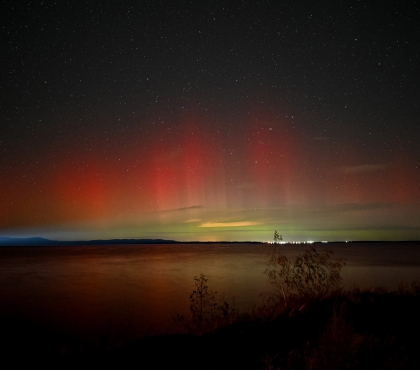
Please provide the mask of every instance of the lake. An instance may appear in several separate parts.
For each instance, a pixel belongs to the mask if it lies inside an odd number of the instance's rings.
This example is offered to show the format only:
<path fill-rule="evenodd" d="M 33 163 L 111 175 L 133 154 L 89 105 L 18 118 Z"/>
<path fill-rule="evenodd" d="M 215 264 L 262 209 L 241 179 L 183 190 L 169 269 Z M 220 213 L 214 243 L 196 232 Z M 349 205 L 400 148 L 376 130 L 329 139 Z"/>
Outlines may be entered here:
<path fill-rule="evenodd" d="M 210 289 L 224 294 L 225 300 L 242 311 L 259 302 L 261 293 L 267 290 L 267 280 L 263 272 L 269 256 L 275 248 L 269 244 L 242 244 L 206 244 L 83 246 L 71 247 L 0 247 L 0 316 L 36 322 L 82 340 L 94 341 L 106 335 L 109 331 L 128 338 L 173 331 L 172 317 L 175 313 L 188 314 L 189 296 L 194 288 L 194 276 L 205 275 Z M 350 288 L 353 284 L 361 287 L 382 286 L 395 290 L 400 282 L 420 281 L 420 243 L 332 243 L 317 245 L 317 250 L 326 248 L 334 250 L 334 258 L 346 258 L 347 264 L 342 271 L 345 287 Z M 281 245 L 280 248 L 286 256 L 293 258 L 304 251 L 307 245 Z"/>

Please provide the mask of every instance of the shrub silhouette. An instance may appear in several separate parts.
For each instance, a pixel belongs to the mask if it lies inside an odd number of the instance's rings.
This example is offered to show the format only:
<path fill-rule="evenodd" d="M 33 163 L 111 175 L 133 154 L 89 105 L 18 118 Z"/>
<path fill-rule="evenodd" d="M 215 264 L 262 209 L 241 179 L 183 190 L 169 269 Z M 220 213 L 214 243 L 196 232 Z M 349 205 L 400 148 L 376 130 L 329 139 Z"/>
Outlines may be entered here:
<path fill-rule="evenodd" d="M 282 255 L 277 247 L 274 253 L 270 256 L 264 273 L 268 278 L 269 285 L 273 286 L 275 292 L 269 296 L 277 302 L 282 302 L 287 306 L 290 300 L 294 298 L 313 298 L 327 294 L 337 290 L 341 287 L 342 281 L 340 274 L 342 268 L 345 264 L 345 260 L 332 260 L 333 251 L 329 250 L 318 252 L 315 248 L 307 249 L 302 255 L 298 255 L 294 261 L 289 260 L 286 256 Z"/>
<path fill-rule="evenodd" d="M 277 244 L 283 240 L 282 235 L 279 235 L 279 234 L 276 229 L 273 236 L 273 240 L 275 244 Z"/>
<path fill-rule="evenodd" d="M 190 298 L 190 317 L 187 318 L 179 314 L 174 315 L 174 320 L 180 322 L 188 332 L 195 334 L 201 334 L 218 326 L 229 323 L 236 312 L 223 298 L 216 299 L 218 293 L 210 289 L 207 284 L 208 280 L 202 273 L 199 277 L 194 276 L 195 288 L 190 295 L 189 300 Z"/>

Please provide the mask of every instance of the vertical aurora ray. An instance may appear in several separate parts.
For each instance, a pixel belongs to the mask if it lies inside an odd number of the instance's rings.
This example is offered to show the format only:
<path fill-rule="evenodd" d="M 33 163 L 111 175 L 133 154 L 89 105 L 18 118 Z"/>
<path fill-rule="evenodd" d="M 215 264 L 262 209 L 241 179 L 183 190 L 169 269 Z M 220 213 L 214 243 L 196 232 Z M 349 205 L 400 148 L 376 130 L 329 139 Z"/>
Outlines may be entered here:
<path fill-rule="evenodd" d="M 292 165 L 292 148 L 293 144 L 289 131 L 284 123 L 273 118 L 257 116 L 250 120 L 249 129 L 249 142 L 248 155 L 250 163 L 250 171 L 252 180 L 255 184 L 255 199 L 257 207 L 272 207 L 291 203 L 293 198 L 292 189 L 292 175 L 290 166 Z"/>

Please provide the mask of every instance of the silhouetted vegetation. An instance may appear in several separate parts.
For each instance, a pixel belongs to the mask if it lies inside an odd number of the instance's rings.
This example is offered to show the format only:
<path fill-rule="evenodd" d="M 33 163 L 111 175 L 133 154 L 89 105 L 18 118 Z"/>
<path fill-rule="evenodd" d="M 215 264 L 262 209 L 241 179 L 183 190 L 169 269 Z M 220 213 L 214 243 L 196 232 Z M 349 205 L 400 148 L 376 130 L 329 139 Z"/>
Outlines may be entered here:
<path fill-rule="evenodd" d="M 282 241 L 283 239 L 281 234 L 280 236 L 278 232 L 277 231 L 277 230 L 274 231 L 273 239 L 274 243 L 278 243 Z"/>
<path fill-rule="evenodd" d="M 135 363 L 144 368 L 165 369 L 173 367 L 187 369 L 259 369 L 263 370 L 292 369 L 417 369 L 420 359 L 420 339 L 418 335 L 420 328 L 420 284 L 414 284 L 410 286 L 401 286 L 399 290 L 391 292 L 381 289 L 338 291 L 314 299 L 299 307 L 290 300 L 287 309 L 281 304 L 282 311 L 273 316 L 271 309 L 261 309 L 246 313 L 236 313 L 234 322 L 200 334 L 177 334 L 144 338 L 127 344 L 119 349 L 96 354 L 91 357 L 82 357 L 83 361 L 92 360 L 95 365 L 102 363 L 121 366 Z"/>
<path fill-rule="evenodd" d="M 180 323 L 188 333 L 195 334 L 201 334 L 221 325 L 229 323 L 236 313 L 236 310 L 221 298 L 217 299 L 218 292 L 215 292 L 208 288 L 207 281 L 209 280 L 202 274 L 198 277 L 194 277 L 195 287 L 190 296 L 190 317 L 186 317 L 177 313 L 174 317 L 174 320 Z"/>
<path fill-rule="evenodd" d="M 294 300 L 303 298 L 312 299 L 337 291 L 341 287 L 342 281 L 340 273 L 346 261 L 340 260 L 332 261 L 333 251 L 329 250 L 318 252 L 315 248 L 307 249 L 302 255 L 298 255 L 294 261 L 289 260 L 286 256 L 281 254 L 278 248 L 269 258 L 264 274 L 267 275 L 269 284 L 274 288 L 274 292 L 269 295 L 271 302 L 274 304 L 283 303 L 286 307 L 290 300 Z"/>

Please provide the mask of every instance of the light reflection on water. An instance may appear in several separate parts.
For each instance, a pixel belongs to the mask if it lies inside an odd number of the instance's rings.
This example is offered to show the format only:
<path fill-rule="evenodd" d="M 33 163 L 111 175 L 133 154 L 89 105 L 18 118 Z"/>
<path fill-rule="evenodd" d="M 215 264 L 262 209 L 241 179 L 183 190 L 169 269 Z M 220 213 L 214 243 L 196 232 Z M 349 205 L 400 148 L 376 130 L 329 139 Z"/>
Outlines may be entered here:
<path fill-rule="evenodd" d="M 157 245 L 119 246 L 0 248 L 0 291 L 0 315 L 11 314 L 37 321 L 74 335 L 87 338 L 104 335 L 107 329 L 124 330 L 128 327 L 132 336 L 162 332 L 173 324 L 171 317 L 175 312 L 188 313 L 189 295 L 194 287 L 194 277 L 202 273 L 209 279 L 209 288 L 224 294 L 226 300 L 239 309 L 247 309 L 254 303 L 259 303 L 259 293 L 267 290 L 266 278 L 262 273 L 269 255 L 274 249 L 273 245 L 241 244 Z M 334 250 L 336 258 L 346 258 L 347 264 L 342 271 L 345 287 L 357 286 L 366 287 L 379 285 L 394 289 L 400 281 L 420 281 L 420 243 L 358 244 L 329 244 L 325 246 Z M 302 252 L 306 247 L 301 245 L 295 246 L 284 245 L 280 247 L 290 259 Z"/>

